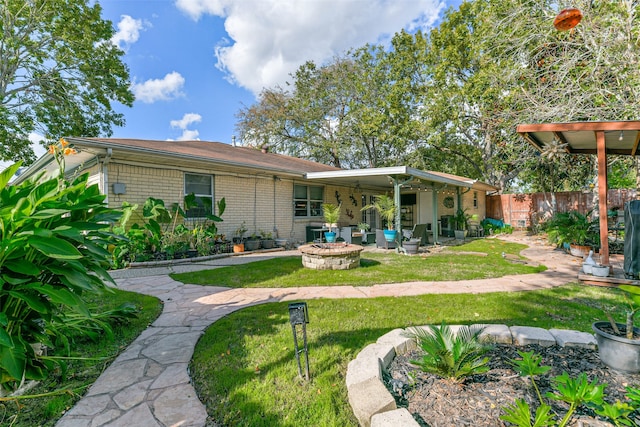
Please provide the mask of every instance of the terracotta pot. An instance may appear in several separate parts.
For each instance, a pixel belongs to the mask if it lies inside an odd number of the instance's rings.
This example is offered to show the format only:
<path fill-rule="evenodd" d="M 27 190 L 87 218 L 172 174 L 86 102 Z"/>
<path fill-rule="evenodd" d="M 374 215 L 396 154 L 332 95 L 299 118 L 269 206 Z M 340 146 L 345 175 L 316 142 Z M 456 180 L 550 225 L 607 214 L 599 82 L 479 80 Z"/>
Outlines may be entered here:
<path fill-rule="evenodd" d="M 590 246 L 576 245 L 578 244 L 571 244 L 570 247 L 570 254 L 574 256 L 584 258 L 588 255 L 591 248 Z"/>
<path fill-rule="evenodd" d="M 233 252 L 235 253 L 239 253 L 244 252 L 245 248 L 243 243 L 233 244 Z"/>

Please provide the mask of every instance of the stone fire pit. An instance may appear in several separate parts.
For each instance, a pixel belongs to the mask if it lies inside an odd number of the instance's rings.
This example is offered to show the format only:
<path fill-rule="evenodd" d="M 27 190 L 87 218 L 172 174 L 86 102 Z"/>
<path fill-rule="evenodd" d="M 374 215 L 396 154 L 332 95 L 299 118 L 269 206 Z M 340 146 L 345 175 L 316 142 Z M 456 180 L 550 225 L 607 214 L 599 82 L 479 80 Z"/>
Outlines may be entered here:
<path fill-rule="evenodd" d="M 302 263 L 304 267 L 319 270 L 345 270 L 357 268 L 360 264 L 360 252 L 365 249 L 361 245 L 348 244 L 344 243 L 319 243 L 300 246 L 298 249 L 302 254 Z"/>

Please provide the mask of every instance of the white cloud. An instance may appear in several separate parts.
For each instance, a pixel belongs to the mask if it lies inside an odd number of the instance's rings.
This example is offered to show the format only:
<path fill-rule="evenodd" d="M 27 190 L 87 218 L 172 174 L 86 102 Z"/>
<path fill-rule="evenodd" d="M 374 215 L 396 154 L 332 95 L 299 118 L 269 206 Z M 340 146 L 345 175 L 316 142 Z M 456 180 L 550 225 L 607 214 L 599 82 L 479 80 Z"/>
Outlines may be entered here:
<path fill-rule="evenodd" d="M 171 127 L 176 128 L 182 129 L 186 129 L 190 124 L 195 123 L 199 123 L 202 119 L 201 115 L 194 113 L 188 113 L 184 115 L 182 119 L 178 120 L 171 120 L 170 123 Z"/>
<path fill-rule="evenodd" d="M 427 28 L 434 23 L 444 6 L 444 2 L 437 0 L 271 0 L 249 1 L 227 0 L 175 0 L 176 7 L 195 20 L 206 14 L 217 16 L 225 19 L 225 28 L 231 40 L 217 46 L 216 52 L 218 68 L 226 72 L 229 80 L 258 94 L 264 87 L 271 87 L 291 80 L 289 75 L 308 59 L 320 64 L 349 49 L 372 43 L 386 42 L 395 33 L 403 29 Z"/>
<path fill-rule="evenodd" d="M 151 26 L 149 22 L 139 19 L 135 19 L 128 15 L 121 15 L 121 20 L 117 25 L 118 30 L 111 39 L 111 42 L 120 48 L 126 51 L 129 45 L 139 40 L 140 32 Z"/>
<path fill-rule="evenodd" d="M 198 123 L 202 121 L 202 116 L 196 113 L 185 113 L 182 119 L 178 120 L 171 120 L 170 124 L 172 128 L 177 128 L 183 130 L 182 135 L 177 138 L 177 141 L 197 140 L 199 135 L 199 131 L 195 130 L 190 130 L 186 128 L 193 123 Z"/>
<path fill-rule="evenodd" d="M 198 140 L 199 132 L 196 130 L 190 130 L 184 129 L 182 135 L 177 138 L 177 141 L 181 141 Z"/>
<path fill-rule="evenodd" d="M 30 133 L 28 136 L 29 141 L 31 141 L 31 146 L 34 151 L 36 158 L 38 158 L 45 154 L 48 150 L 42 146 L 41 141 L 44 141 L 45 139 L 43 135 L 36 133 Z"/>
<path fill-rule="evenodd" d="M 151 79 L 141 83 L 136 83 L 132 84 L 131 88 L 137 100 L 147 103 L 153 103 L 160 100 L 170 100 L 183 95 L 181 90 L 184 86 L 185 80 L 180 73 L 174 71 L 174 72 L 167 74 L 163 79 Z"/>

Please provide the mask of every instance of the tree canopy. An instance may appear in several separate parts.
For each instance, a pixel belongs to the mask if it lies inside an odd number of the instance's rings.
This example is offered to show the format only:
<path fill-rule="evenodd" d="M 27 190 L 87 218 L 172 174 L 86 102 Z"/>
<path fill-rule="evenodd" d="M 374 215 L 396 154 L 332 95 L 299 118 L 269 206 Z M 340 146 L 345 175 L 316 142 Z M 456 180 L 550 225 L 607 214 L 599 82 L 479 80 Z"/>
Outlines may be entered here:
<path fill-rule="evenodd" d="M 599 2 L 579 0 L 573 3 L 585 14 L 582 22 L 571 31 L 557 31 L 551 23 L 559 10 L 558 2 L 548 0 L 475 0 L 462 3 L 458 9 L 448 9 L 439 26 L 425 33 L 397 32 L 389 47 L 367 46 L 353 50 L 323 65 L 308 62 L 296 72 L 287 88 L 265 89 L 255 104 L 239 111 L 237 128 L 244 142 L 255 145 L 269 144 L 275 150 L 346 168 L 405 164 L 478 178 L 506 189 L 516 186 L 543 191 L 553 191 L 583 188 L 594 178 L 594 160 L 586 156 L 566 156 L 540 155 L 514 132 L 517 124 L 559 121 L 635 119 L 640 106 L 640 41 L 639 2 L 630 0 Z M 631 160 L 611 158 L 618 165 L 631 165 Z M 613 172 L 624 174 L 624 168 L 616 167 Z M 621 177 L 620 182 L 628 182 L 628 177 Z"/>
<path fill-rule="evenodd" d="M 100 3 L 84 0 L 0 0 L 0 159 L 32 161 L 34 156 L 29 140 L 29 133 L 40 133 L 49 141 L 68 135 L 95 136 L 111 136 L 113 126 L 123 126 L 123 116 L 114 112 L 111 105 L 114 100 L 130 107 L 134 101 L 129 86 L 129 72 L 119 57 L 124 53 L 110 41 L 114 31 L 111 22 L 101 18 Z"/>

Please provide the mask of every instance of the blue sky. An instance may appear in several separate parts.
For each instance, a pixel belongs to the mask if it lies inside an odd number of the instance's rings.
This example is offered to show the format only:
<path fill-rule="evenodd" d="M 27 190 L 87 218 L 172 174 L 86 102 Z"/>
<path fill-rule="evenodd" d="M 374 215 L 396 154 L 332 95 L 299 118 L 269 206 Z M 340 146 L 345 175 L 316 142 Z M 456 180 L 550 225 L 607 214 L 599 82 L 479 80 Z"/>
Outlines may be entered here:
<path fill-rule="evenodd" d="M 198 139 L 230 143 L 234 134 L 235 114 L 244 105 L 251 105 L 262 88 L 283 85 L 300 65 L 309 59 L 322 63 L 352 47 L 358 47 L 368 43 L 383 43 L 401 29 L 427 28 L 437 22 L 446 8 L 460 5 L 460 0 L 439 1 L 435 0 L 102 0 L 103 18 L 110 20 L 118 31 L 113 40 L 126 52 L 123 59 L 129 68 L 136 101 L 132 108 L 114 105 L 126 118 L 126 127 L 114 129 L 113 137 L 169 140 Z"/>

